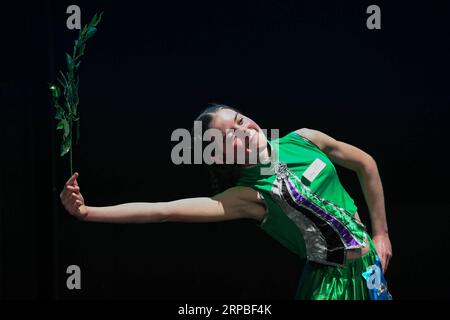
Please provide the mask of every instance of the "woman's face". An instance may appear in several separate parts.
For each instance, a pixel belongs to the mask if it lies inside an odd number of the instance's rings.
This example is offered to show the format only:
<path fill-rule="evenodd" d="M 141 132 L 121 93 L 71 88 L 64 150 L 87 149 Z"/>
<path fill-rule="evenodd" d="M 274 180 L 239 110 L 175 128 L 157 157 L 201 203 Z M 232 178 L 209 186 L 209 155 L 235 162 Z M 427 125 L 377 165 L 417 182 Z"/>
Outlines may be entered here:
<path fill-rule="evenodd" d="M 228 155 L 233 161 L 233 163 L 246 164 L 256 164 L 262 152 L 267 151 L 267 139 L 265 134 L 256 122 L 242 114 L 230 109 L 221 109 L 215 113 L 213 119 L 210 124 L 210 128 L 214 128 L 220 130 L 223 135 L 223 143 L 218 143 L 218 150 L 222 151 L 223 159 L 227 159 L 227 152 L 233 151 L 232 156 Z M 245 159 L 243 163 L 238 157 L 243 155 Z"/>

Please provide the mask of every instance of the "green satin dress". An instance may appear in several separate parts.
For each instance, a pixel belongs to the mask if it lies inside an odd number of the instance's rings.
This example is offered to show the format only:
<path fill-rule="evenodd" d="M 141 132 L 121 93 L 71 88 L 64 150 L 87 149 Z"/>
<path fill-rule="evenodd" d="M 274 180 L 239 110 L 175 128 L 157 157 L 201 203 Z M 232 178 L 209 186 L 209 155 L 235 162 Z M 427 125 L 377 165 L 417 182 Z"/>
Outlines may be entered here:
<path fill-rule="evenodd" d="M 295 299 L 330 299 L 341 300 L 369 299 L 371 291 L 380 294 L 388 293 L 384 278 L 377 272 L 378 278 L 374 279 L 378 259 L 373 245 L 364 225 L 355 218 L 357 207 L 340 182 L 335 167 L 327 156 L 313 143 L 296 132 L 293 132 L 283 137 L 270 142 L 272 162 L 243 168 L 237 185 L 250 187 L 256 190 L 266 204 L 267 214 L 259 227 L 306 262 Z M 359 259 L 347 261 L 346 254 L 349 249 L 361 248 L 370 246 L 370 251 Z M 311 172 L 312 163 L 320 163 L 322 168 L 314 177 L 304 174 L 307 169 Z"/>

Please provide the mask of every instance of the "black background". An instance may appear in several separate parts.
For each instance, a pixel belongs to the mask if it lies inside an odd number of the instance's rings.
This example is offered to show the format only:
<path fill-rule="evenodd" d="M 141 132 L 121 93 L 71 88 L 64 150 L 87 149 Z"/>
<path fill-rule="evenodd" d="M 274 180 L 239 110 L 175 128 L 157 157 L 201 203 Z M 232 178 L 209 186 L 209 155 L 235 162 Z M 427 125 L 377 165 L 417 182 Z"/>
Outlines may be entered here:
<path fill-rule="evenodd" d="M 118 298 L 149 299 L 293 299 L 302 266 L 296 257 L 247 220 L 208 224 L 111 225 L 80 222 L 67 214 L 59 203 L 58 195 L 69 173 L 68 159 L 58 157 L 59 135 L 55 130 L 47 83 L 55 80 L 58 69 L 64 68 L 64 51 L 70 52 L 78 32 L 66 29 L 66 7 L 76 3 L 81 9 L 83 26 L 97 12 L 104 10 L 104 17 L 94 38 L 88 42 L 80 73 L 81 140 L 75 151 L 75 168 L 80 174 L 79 181 L 87 204 L 97 206 L 144 201 L 162 201 L 211 194 L 206 174 L 197 166 L 175 166 L 170 162 L 171 134 L 175 128 L 191 128 L 193 118 L 210 102 L 220 102 L 237 107 L 265 128 L 279 128 L 281 135 L 302 127 L 314 128 L 365 150 L 376 159 L 382 179 L 394 256 L 386 276 L 395 299 L 435 299 L 448 297 L 449 274 L 447 270 L 449 250 L 448 167 L 447 161 L 449 104 L 450 4 L 446 1 L 397 2 L 293 1 L 249 1 L 236 4 L 226 1 L 194 2 L 94 1 L 22 2 L 2 6 L 1 26 L 2 42 L 1 102 L 0 296 L 5 299 L 61 298 L 66 299 Z M 363 220 L 369 225 L 367 208 L 356 175 L 338 167 L 341 180 L 356 202 Z M 82 290 L 66 290 L 66 267 L 73 263 L 82 269 Z M 382 30 L 368 30 L 366 9 L 371 3 L 381 6 Z"/>

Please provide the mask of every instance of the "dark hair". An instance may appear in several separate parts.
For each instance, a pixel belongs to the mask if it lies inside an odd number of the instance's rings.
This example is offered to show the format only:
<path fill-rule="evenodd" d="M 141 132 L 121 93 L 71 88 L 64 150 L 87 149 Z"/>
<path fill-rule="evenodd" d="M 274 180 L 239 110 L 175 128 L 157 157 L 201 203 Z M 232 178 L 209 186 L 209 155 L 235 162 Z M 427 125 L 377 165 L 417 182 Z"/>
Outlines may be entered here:
<path fill-rule="evenodd" d="M 233 164 L 212 164 L 207 166 L 210 176 L 211 183 L 211 187 L 214 193 L 218 193 L 223 191 L 235 185 L 240 175 L 240 166 Z M 236 109 L 226 105 L 213 103 L 209 105 L 206 109 L 202 111 L 195 121 L 200 121 L 202 128 L 202 132 L 210 127 L 212 121 L 215 113 L 223 109 L 229 109 L 241 113 Z M 201 137 L 194 136 L 194 129 L 192 132 L 195 139 L 200 139 L 202 142 L 202 150 L 206 147 L 205 143 Z"/>

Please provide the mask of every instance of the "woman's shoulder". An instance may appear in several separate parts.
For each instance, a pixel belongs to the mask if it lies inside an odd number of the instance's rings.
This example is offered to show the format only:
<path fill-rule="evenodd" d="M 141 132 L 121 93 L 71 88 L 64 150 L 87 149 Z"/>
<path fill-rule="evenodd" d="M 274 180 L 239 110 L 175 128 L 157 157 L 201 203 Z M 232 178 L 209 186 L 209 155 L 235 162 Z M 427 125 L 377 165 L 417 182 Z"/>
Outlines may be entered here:
<path fill-rule="evenodd" d="M 290 132 L 281 138 L 279 139 L 280 143 L 285 142 L 291 142 L 296 141 L 304 143 L 309 144 L 316 148 L 321 149 L 319 146 L 319 142 L 317 138 L 317 133 L 319 133 L 319 131 L 313 129 L 307 128 L 302 128 Z"/>

